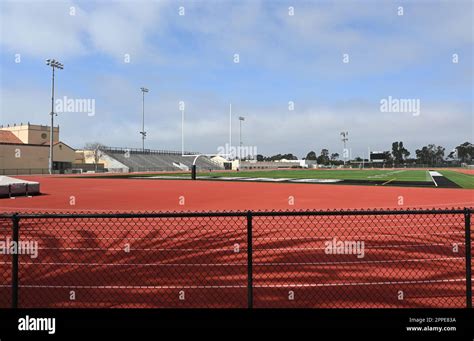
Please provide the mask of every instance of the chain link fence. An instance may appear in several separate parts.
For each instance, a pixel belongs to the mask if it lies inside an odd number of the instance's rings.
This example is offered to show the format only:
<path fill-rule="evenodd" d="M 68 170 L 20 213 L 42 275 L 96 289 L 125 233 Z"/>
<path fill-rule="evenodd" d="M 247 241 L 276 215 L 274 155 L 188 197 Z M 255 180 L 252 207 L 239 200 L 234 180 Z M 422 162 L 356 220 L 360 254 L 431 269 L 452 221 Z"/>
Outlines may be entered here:
<path fill-rule="evenodd" d="M 442 210 L 238 212 L 94 214 L 83 213 L 59 214 L 32 213 L 0 216 L 0 307 L 40 308 L 47 307 L 80 307 L 253 308 L 292 308 L 451 307 L 455 308 L 472 307 L 470 229 L 471 209 Z"/>
<path fill-rule="evenodd" d="M 0 308 L 11 307 L 12 305 L 11 299 L 12 297 L 12 257 L 8 251 L 7 245 L 1 245 L 0 250 Z M 12 221 L 11 217 L 0 217 L 0 243 L 3 242 L 4 244 L 8 243 L 11 239 L 12 235 Z"/>

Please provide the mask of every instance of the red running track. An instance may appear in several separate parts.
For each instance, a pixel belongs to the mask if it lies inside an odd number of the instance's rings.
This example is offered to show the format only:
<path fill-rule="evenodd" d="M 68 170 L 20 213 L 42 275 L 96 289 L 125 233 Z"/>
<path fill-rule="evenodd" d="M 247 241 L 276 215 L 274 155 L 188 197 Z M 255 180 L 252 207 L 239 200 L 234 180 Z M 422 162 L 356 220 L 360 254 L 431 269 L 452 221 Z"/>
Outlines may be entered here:
<path fill-rule="evenodd" d="M 474 207 L 474 191 L 466 189 L 451 189 L 333 185 L 242 182 L 128 179 L 102 179 L 38 176 L 22 176 L 22 178 L 40 182 L 43 195 L 31 198 L 19 197 L 13 200 L 1 200 L 0 211 L 55 211 L 59 210 L 74 211 L 194 211 L 239 210 L 344 209 L 397 208 Z"/>
<path fill-rule="evenodd" d="M 244 217 L 172 219 L 39 220 L 25 219 L 20 223 L 22 239 L 40 241 L 39 257 L 20 256 L 20 306 L 29 307 L 245 307 L 247 303 L 247 286 L 246 222 Z M 254 217 L 254 294 L 256 307 L 463 307 L 465 303 L 463 216 L 434 216 L 322 217 Z M 114 179 L 86 179 L 43 177 L 27 177 L 41 180 L 43 196 L 2 200 L 2 210 L 7 211 L 77 211 L 95 210 L 114 211 L 227 210 L 372 208 L 376 207 L 399 208 L 398 201 L 402 195 L 406 207 L 436 207 L 472 205 L 472 191 L 443 189 L 397 188 L 293 184 L 239 183 Z M 324 243 L 334 239 L 365 242 L 365 253 L 363 259 L 351 254 L 328 255 Z M 6 284 L 9 280 L 9 256 L 0 257 L 0 268 Z M 7 285 L 0 288 L 0 306 L 8 306 L 10 293 Z M 0 227 L 0 238 L 4 238 L 11 233 L 7 222 Z M 294 198 L 295 205 L 288 205 L 289 196 Z M 70 205 L 71 196 L 75 197 L 75 205 Z M 77 296 L 75 300 L 69 299 L 72 292 Z M 179 205 L 180 197 L 184 197 L 184 205 Z M 131 252 L 124 252 L 127 244 Z M 455 253 L 454 244 L 460 246 Z"/>

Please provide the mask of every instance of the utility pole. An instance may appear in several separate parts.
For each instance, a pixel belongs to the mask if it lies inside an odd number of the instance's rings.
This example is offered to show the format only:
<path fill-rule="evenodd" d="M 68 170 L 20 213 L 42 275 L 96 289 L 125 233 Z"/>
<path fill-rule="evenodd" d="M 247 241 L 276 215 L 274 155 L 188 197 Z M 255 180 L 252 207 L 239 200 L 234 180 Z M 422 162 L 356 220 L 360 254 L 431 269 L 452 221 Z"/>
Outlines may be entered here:
<path fill-rule="evenodd" d="M 241 116 L 239 117 L 240 125 L 240 147 L 244 146 L 243 145 L 242 140 L 242 122 L 245 121 L 245 117 Z"/>
<path fill-rule="evenodd" d="M 145 147 L 144 145 L 146 136 L 145 127 L 145 103 L 145 93 L 148 93 L 149 91 L 150 90 L 144 87 L 141 87 L 142 95 L 142 130 L 140 133 L 142 136 L 142 148 L 143 152 L 145 151 Z"/>
<path fill-rule="evenodd" d="M 51 116 L 50 139 L 49 162 L 48 161 L 49 174 L 53 174 L 53 148 L 54 138 L 53 140 L 54 132 L 54 102 L 55 80 L 55 69 L 57 68 L 62 70 L 64 67 L 64 65 L 58 61 L 54 59 L 47 59 L 46 64 L 52 68 L 52 77 L 51 100 L 51 110 L 50 114 Z"/>

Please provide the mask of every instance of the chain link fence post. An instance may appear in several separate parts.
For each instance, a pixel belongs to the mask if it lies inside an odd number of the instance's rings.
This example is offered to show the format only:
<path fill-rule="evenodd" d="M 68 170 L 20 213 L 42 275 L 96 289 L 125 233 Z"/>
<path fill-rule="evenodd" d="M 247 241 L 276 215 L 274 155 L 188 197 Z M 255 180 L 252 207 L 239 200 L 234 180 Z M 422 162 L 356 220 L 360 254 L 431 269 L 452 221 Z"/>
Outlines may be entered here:
<path fill-rule="evenodd" d="M 247 252 L 248 262 L 247 266 L 248 274 L 248 309 L 252 309 L 253 307 L 253 238 L 252 233 L 253 223 L 252 218 L 253 220 L 252 212 L 248 210 L 247 215 L 247 247 L 248 245 Z"/>
<path fill-rule="evenodd" d="M 465 234 L 466 268 L 466 308 L 472 308 L 472 272 L 471 268 L 472 264 L 471 258 L 471 210 L 465 207 L 465 214 L 464 212 L 465 222 Z"/>
<path fill-rule="evenodd" d="M 14 244 L 15 242 L 16 248 L 16 252 L 12 252 L 12 308 L 18 308 L 18 290 L 19 282 L 18 284 L 19 261 L 18 243 L 19 239 L 19 222 L 20 218 L 19 218 L 17 213 L 12 215 L 12 220 L 13 224 L 12 229 L 12 240 Z"/>

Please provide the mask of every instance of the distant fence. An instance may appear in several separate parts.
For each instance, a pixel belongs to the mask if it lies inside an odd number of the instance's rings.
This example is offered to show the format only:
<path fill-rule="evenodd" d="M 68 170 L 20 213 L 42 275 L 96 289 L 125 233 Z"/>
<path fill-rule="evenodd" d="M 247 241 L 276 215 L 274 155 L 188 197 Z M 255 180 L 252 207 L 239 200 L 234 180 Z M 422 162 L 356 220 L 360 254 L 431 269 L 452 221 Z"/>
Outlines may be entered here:
<path fill-rule="evenodd" d="M 35 168 L 29 169 L 19 168 L 17 169 L 0 169 L 0 175 L 10 176 L 19 175 L 36 175 L 49 174 L 49 168 Z M 73 174 L 75 170 L 81 169 L 84 172 L 89 171 L 93 171 L 98 173 L 102 173 L 106 171 L 103 167 L 98 167 L 97 171 L 95 171 L 95 164 L 85 164 L 83 165 L 89 165 L 85 167 L 82 165 L 75 166 L 74 164 L 72 168 L 61 170 L 54 170 L 52 174 Z"/>
<path fill-rule="evenodd" d="M 471 209 L 412 210 L 330 211 L 159 213 L 110 213 L 104 214 L 60 213 L 50 214 L 16 213 L 0 215 L 0 268 L 0 307 L 174 307 L 257 308 L 280 307 L 296 308 L 321 307 L 357 308 L 378 307 L 465 307 L 472 308 L 471 241 Z M 15 253 L 12 245 L 18 246 Z"/>
<path fill-rule="evenodd" d="M 0 169 L 0 175 L 30 175 L 45 174 L 49 174 L 49 169 L 47 168 L 17 168 L 13 169 Z M 53 171 L 57 174 L 59 174 L 59 171 Z"/>
<path fill-rule="evenodd" d="M 115 147 L 106 147 L 104 146 L 99 149 L 105 152 L 125 153 L 142 154 L 149 154 L 170 155 L 182 155 L 182 151 L 162 150 L 145 149 L 137 148 Z M 188 154 L 196 155 L 200 153 L 186 151 L 183 153 Z"/>

